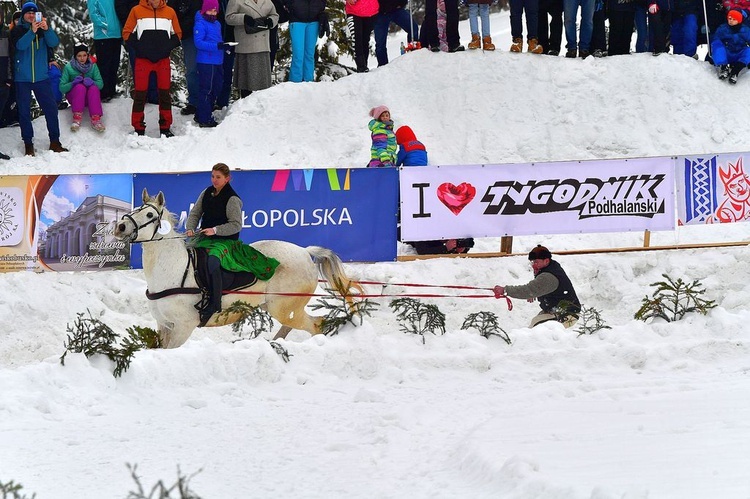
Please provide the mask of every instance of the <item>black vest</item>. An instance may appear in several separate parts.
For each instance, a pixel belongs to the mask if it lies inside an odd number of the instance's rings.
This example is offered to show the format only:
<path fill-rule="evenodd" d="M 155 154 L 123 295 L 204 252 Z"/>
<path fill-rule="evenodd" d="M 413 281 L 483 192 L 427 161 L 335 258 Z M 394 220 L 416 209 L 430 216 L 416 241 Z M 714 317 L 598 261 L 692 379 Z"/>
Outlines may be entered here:
<path fill-rule="evenodd" d="M 202 204 L 203 212 L 201 222 L 201 228 L 212 228 L 226 223 L 229 221 L 226 213 L 228 201 L 234 196 L 239 197 L 228 182 L 221 190 L 218 195 L 214 196 L 212 194 L 216 189 L 212 186 L 205 190 L 202 199 Z M 210 237 L 218 239 L 239 239 L 239 233 L 226 236 L 215 235 Z"/>
<path fill-rule="evenodd" d="M 551 260 L 549 265 L 540 270 L 540 274 L 546 272 L 551 274 L 558 279 L 559 284 L 556 290 L 551 293 L 538 297 L 540 306 L 544 312 L 551 312 L 562 301 L 566 301 L 571 304 L 567 307 L 567 312 L 577 316 L 580 312 L 581 306 L 578 298 L 571 282 L 565 272 L 557 261 Z"/>

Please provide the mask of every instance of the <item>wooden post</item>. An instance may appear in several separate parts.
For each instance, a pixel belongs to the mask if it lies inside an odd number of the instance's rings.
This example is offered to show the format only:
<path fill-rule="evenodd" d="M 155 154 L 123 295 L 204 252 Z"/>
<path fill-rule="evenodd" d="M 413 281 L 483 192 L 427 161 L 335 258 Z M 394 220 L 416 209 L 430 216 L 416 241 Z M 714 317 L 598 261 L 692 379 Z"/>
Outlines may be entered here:
<path fill-rule="evenodd" d="M 511 254 L 512 252 L 513 237 L 511 236 L 502 236 L 501 239 L 501 243 L 500 252 L 506 254 Z"/>
<path fill-rule="evenodd" d="M 650 245 L 650 232 L 649 230 L 645 230 L 644 233 L 644 240 L 643 247 L 648 248 Z"/>

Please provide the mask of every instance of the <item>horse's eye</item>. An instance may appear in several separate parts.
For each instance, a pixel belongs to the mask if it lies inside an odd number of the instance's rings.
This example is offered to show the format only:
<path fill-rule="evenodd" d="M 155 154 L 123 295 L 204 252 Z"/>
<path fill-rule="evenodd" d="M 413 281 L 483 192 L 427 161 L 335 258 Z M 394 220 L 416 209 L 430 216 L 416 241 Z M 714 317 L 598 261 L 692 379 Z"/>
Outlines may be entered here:
<path fill-rule="evenodd" d="M 151 212 L 147 213 L 147 218 L 153 218 L 154 214 L 153 216 L 153 213 L 149 213 Z"/>

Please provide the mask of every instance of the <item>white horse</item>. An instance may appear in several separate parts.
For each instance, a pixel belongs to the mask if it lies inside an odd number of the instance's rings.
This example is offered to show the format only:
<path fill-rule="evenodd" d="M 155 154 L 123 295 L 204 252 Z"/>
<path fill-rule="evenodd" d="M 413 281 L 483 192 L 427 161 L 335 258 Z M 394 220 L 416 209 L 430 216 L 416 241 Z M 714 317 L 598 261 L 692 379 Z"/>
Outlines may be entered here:
<path fill-rule="evenodd" d="M 122 241 L 143 243 L 143 266 L 148 288 L 150 312 L 157 322 L 159 334 L 163 348 L 177 348 L 185 342 L 199 323 L 199 314 L 195 307 L 201 298 L 194 275 L 194 267 L 185 244 L 185 236 L 173 231 L 175 217 L 166 210 L 163 192 L 152 198 L 144 188 L 142 206 L 123 216 L 116 226 L 115 237 Z M 331 250 L 316 246 L 304 248 L 288 242 L 276 240 L 265 240 L 252 243 L 253 247 L 265 255 L 274 258 L 280 262 L 272 278 L 266 281 L 259 280 L 249 289 L 253 294 L 225 294 L 222 299 L 222 309 L 238 300 L 254 306 L 261 306 L 282 325 L 274 339 L 283 338 L 293 329 L 304 330 L 314 335 L 321 332 L 322 317 L 312 317 L 304 309 L 317 288 L 319 272 L 333 287 L 336 292 L 350 300 L 353 289 L 362 292 L 361 287 L 347 277 L 340 258 Z M 214 314 L 208 322 L 207 326 L 221 326 L 238 321 L 240 315 Z"/>

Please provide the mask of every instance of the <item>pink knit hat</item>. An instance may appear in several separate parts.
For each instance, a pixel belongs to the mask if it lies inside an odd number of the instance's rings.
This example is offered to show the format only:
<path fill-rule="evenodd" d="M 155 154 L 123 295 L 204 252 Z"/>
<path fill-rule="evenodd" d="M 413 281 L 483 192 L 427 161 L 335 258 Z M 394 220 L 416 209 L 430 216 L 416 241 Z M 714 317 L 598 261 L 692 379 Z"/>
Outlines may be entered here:
<path fill-rule="evenodd" d="M 204 14 L 208 11 L 211 10 L 217 10 L 218 12 L 218 0 L 203 0 L 203 4 L 201 9 L 201 13 Z"/>
<path fill-rule="evenodd" d="M 384 112 L 390 112 L 387 106 L 383 105 L 382 105 L 374 107 L 370 110 L 369 115 L 375 119 L 377 120 Z"/>

